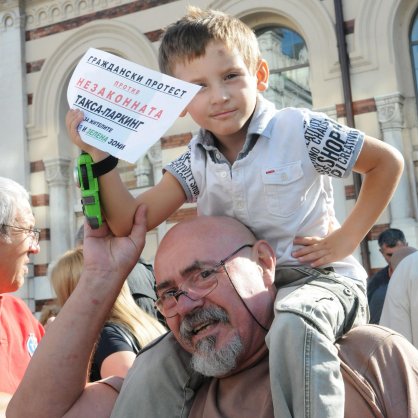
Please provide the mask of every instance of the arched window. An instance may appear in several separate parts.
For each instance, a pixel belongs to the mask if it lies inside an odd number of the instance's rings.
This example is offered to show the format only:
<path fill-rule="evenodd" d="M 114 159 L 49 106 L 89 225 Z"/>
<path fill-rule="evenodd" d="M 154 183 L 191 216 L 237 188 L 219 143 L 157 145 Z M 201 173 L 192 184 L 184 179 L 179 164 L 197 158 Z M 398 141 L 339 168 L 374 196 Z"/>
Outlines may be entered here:
<path fill-rule="evenodd" d="M 262 56 L 268 62 L 270 71 L 269 87 L 264 94 L 267 99 L 275 103 L 277 108 L 281 108 L 290 106 L 312 108 L 312 100 L 309 83 L 309 65 L 307 48 L 303 38 L 296 32 L 288 28 L 276 26 L 268 26 L 255 31 L 259 43 Z"/>
<path fill-rule="evenodd" d="M 418 106 L 418 12 L 417 12 L 411 26 L 410 42 L 411 58 L 413 69 L 413 73 L 415 85 L 415 95 Z"/>

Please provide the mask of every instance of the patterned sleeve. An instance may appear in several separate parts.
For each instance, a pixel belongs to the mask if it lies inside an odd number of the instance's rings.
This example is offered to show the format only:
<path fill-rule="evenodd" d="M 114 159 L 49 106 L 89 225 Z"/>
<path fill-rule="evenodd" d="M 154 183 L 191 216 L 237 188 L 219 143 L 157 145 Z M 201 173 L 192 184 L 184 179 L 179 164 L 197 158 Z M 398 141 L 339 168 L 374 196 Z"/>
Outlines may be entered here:
<path fill-rule="evenodd" d="M 186 195 L 187 201 L 189 203 L 195 203 L 199 194 L 199 190 L 191 168 L 191 149 L 189 144 L 187 151 L 175 160 L 170 163 L 164 167 L 164 171 L 167 171 L 175 177 L 178 181 L 182 187 Z"/>
<path fill-rule="evenodd" d="M 310 159 L 317 173 L 339 178 L 347 177 L 350 173 L 357 159 L 362 147 L 364 139 L 364 133 L 350 127 L 342 125 L 331 119 L 322 113 L 309 112 L 305 114 L 304 125 L 304 136 Z"/>

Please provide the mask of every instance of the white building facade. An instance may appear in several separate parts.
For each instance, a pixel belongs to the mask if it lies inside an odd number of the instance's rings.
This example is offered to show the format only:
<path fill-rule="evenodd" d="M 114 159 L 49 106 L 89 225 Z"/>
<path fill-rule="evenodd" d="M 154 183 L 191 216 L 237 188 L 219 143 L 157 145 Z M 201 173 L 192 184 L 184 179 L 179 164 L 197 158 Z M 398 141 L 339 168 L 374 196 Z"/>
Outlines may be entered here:
<path fill-rule="evenodd" d="M 376 240 L 379 233 L 389 226 L 403 230 L 410 245 L 418 247 L 418 205 L 417 201 L 418 153 L 418 2 L 414 0 L 232 0 L 195 0 L 192 4 L 199 7 L 219 9 L 240 18 L 256 31 L 263 54 L 271 68 L 270 86 L 265 96 L 280 106 L 300 106 L 322 111 L 341 122 L 355 127 L 396 147 L 404 156 L 406 163 L 401 182 L 389 206 L 368 235 L 356 255 L 371 272 L 385 265 L 378 251 Z M 0 175 L 12 178 L 26 187 L 31 193 L 37 227 L 41 228 L 40 254 L 34 256 L 32 273 L 19 293 L 37 312 L 52 295 L 47 276 L 48 264 L 74 245 L 76 232 L 82 221 L 79 193 L 73 181 L 72 170 L 78 151 L 70 142 L 65 126 L 67 84 L 74 68 L 89 47 L 99 48 L 157 70 L 157 54 L 160 35 L 165 26 L 180 18 L 185 12 L 189 1 L 65 0 L 0 0 L 0 124 L 2 131 L 0 142 Z M 135 195 L 160 180 L 162 167 L 183 151 L 197 126 L 188 117 L 177 121 L 159 142 L 155 145 L 135 164 L 120 162 L 118 167 L 125 182 Z M 336 215 L 342 222 L 353 206 L 359 188 L 359 177 L 354 176 L 344 181 L 334 183 Z M 195 214 L 194 205 L 185 205 L 165 223 L 149 233 L 143 258 L 152 262 L 157 244 L 171 224 Z"/>

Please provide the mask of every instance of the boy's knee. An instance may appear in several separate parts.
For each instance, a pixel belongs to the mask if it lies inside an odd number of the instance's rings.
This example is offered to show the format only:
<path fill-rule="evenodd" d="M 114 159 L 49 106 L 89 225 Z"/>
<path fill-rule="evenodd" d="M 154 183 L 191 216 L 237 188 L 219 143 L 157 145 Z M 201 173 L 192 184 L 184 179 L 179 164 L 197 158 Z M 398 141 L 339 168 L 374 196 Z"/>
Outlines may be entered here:
<path fill-rule="evenodd" d="M 303 346 L 305 337 L 306 328 L 307 324 L 305 318 L 292 312 L 283 311 L 276 315 L 266 337 L 266 343 L 269 350 L 280 349 L 280 351 L 294 348 L 296 346 Z"/>
<path fill-rule="evenodd" d="M 308 324 L 333 341 L 345 331 L 345 327 L 349 314 L 347 307 L 332 291 L 326 288 L 309 283 L 297 289 L 289 295 L 275 303 L 275 312 L 276 316 L 275 321 L 279 330 L 288 325 L 280 322 L 288 322 L 293 323 L 298 320 L 292 316 L 300 317 L 300 322 Z"/>

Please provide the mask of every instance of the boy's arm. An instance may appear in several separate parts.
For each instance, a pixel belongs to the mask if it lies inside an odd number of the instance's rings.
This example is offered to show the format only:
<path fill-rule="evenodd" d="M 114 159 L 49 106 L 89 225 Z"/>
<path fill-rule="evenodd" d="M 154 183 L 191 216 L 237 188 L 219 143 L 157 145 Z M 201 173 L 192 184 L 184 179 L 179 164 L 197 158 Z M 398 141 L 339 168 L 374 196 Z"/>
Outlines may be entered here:
<path fill-rule="evenodd" d="M 374 224 L 388 204 L 392 197 L 402 174 L 404 162 L 401 153 L 391 146 L 373 137 L 366 136 L 363 146 L 353 170 L 364 175 L 361 189 L 357 200 L 353 209 L 340 228 L 323 238 L 315 237 L 296 237 L 294 241 L 295 245 L 304 245 L 304 247 L 291 254 L 302 263 L 308 263 L 313 267 L 318 267 L 344 258 L 352 253 Z"/>
<path fill-rule="evenodd" d="M 145 243 L 145 208 L 141 206 L 136 213 L 134 225 L 129 236 L 123 237 L 113 237 L 105 223 L 96 230 L 92 230 L 85 222 L 84 255 L 83 270 L 78 284 L 41 341 L 30 362 L 21 383 L 10 401 L 7 411 L 7 417 L 58 418 L 68 415 L 75 407 L 79 408 L 81 400 L 89 412 L 89 414 L 79 412 L 78 417 L 97 416 L 105 416 L 100 414 L 92 415 L 93 408 L 104 407 L 96 404 L 86 405 L 90 388 L 85 393 L 88 365 L 90 356 L 101 329 L 127 276 L 138 260 Z M 105 399 L 104 403 L 110 408 L 109 399 Z"/>
<path fill-rule="evenodd" d="M 181 186 L 175 178 L 169 173 L 165 173 L 159 183 L 142 194 L 135 198 L 126 187 L 122 181 L 117 170 L 115 169 L 99 177 L 100 193 L 101 205 L 107 221 L 113 233 L 118 236 L 124 236 L 128 234 L 132 227 L 135 213 L 138 206 L 142 204 L 146 205 L 148 209 L 147 222 L 147 230 L 153 229 L 165 220 L 181 206 L 186 200 L 185 194 Z M 71 110 L 67 113 L 66 122 L 68 132 L 73 143 L 83 150 L 89 153 L 95 162 L 100 161 L 107 157 L 107 153 L 83 142 L 78 133 L 77 128 L 79 124 L 83 119 L 83 112 L 76 110 Z"/>
<path fill-rule="evenodd" d="M 99 177 L 100 191 L 100 199 L 106 220 L 113 233 L 117 236 L 123 236 L 127 234 L 132 226 L 135 212 L 139 205 L 143 204 L 148 208 L 147 223 L 147 231 L 151 230 L 163 222 L 183 204 L 186 200 L 185 194 L 181 186 L 172 174 L 166 172 L 159 183 L 135 198 L 132 195 L 123 183 L 116 169 Z"/>

